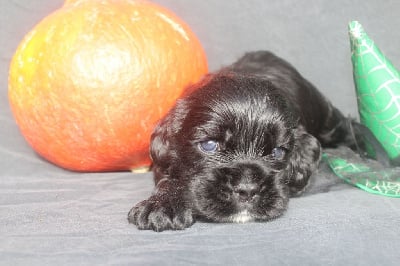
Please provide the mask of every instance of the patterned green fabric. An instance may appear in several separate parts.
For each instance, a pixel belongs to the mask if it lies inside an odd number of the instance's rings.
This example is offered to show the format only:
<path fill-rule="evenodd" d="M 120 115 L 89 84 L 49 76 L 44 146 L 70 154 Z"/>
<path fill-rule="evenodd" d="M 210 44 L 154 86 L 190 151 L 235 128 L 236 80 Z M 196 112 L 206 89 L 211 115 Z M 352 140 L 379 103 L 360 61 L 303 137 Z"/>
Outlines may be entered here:
<path fill-rule="evenodd" d="M 375 167 L 368 163 L 356 158 L 356 155 L 352 158 L 343 159 L 343 155 L 339 156 L 328 153 L 324 153 L 323 158 L 328 164 L 335 174 L 344 180 L 368 192 L 381 195 L 393 197 L 400 197 L 400 168 L 388 168 L 374 169 Z"/>
<path fill-rule="evenodd" d="M 358 108 L 360 116 L 360 122 L 370 129 L 371 131 L 384 148 L 390 159 L 394 160 L 399 158 L 400 150 L 400 77 L 399 73 L 368 36 L 359 22 L 353 21 L 349 23 L 349 32 L 351 47 L 353 70 L 353 76 L 356 89 Z M 328 164 L 335 174 L 346 181 L 366 191 L 377 194 L 394 197 L 400 197 L 400 167 L 389 168 L 385 168 L 376 161 L 361 158 L 356 154 L 351 151 L 341 153 L 341 151 L 325 152 L 323 158 Z M 367 151 L 374 157 L 373 149 Z"/>
<path fill-rule="evenodd" d="M 400 84 L 399 73 L 388 59 L 382 53 L 365 32 L 361 24 L 356 21 L 349 22 L 349 31 L 351 47 L 354 79 L 356 90 L 360 117 L 360 121 L 371 130 L 388 154 L 389 158 L 393 159 L 398 157 L 400 153 Z"/>

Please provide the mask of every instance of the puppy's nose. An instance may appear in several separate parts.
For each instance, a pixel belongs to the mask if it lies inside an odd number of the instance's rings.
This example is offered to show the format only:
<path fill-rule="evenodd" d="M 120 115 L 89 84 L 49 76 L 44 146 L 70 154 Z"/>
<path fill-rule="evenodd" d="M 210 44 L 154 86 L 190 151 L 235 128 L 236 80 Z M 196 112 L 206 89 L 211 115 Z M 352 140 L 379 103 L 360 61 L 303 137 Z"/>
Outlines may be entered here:
<path fill-rule="evenodd" d="M 239 184 L 235 189 L 234 187 L 234 192 L 238 197 L 239 201 L 243 202 L 247 202 L 251 200 L 255 197 L 257 190 L 257 186 L 254 184 Z"/>

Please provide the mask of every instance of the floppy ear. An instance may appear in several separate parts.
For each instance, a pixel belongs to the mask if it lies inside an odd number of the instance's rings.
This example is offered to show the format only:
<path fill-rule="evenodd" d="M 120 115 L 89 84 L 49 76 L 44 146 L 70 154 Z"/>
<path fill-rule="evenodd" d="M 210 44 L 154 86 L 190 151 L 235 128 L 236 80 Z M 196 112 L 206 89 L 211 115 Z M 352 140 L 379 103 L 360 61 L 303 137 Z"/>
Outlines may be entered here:
<path fill-rule="evenodd" d="M 303 126 L 298 126 L 295 130 L 295 140 L 294 147 L 289 163 L 289 183 L 288 183 L 291 195 L 294 196 L 301 194 L 304 190 L 308 184 L 309 179 L 312 174 L 318 167 L 320 161 L 321 155 L 321 146 L 319 141 L 313 136 L 306 132 Z"/>
<path fill-rule="evenodd" d="M 187 101 L 184 99 L 179 99 L 176 104 L 167 114 L 164 118 L 162 118 L 152 133 L 150 145 L 150 155 L 153 162 L 152 169 L 154 176 L 156 185 L 160 179 L 169 176 L 169 169 L 171 164 L 177 160 L 176 147 L 180 143 L 176 143 L 177 135 L 180 131 L 184 120 L 188 112 Z"/>

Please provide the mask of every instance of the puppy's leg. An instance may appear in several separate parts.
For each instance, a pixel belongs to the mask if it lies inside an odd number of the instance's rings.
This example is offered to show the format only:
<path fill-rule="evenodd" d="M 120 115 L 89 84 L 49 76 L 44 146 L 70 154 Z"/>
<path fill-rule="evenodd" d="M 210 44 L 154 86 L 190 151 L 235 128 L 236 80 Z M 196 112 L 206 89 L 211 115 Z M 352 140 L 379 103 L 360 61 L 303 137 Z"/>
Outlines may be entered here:
<path fill-rule="evenodd" d="M 289 184 L 290 192 L 292 196 L 296 196 L 302 193 L 305 189 L 308 184 L 309 179 L 312 174 L 318 167 L 320 161 L 321 155 L 321 146 L 318 140 L 313 136 L 307 133 L 303 127 L 299 125 L 299 127 L 295 129 L 295 141 L 294 150 L 292 151 L 292 155 L 290 159 L 288 173 L 289 171 Z"/>
<path fill-rule="evenodd" d="M 129 222 L 135 224 L 140 229 L 153 230 L 159 232 L 165 230 L 180 230 L 190 226 L 194 223 L 191 209 L 188 205 L 188 201 L 185 200 L 187 190 L 185 185 L 181 184 L 178 180 L 173 180 L 165 178 L 159 181 L 152 196 L 146 200 L 139 203 L 130 210 L 128 217 Z"/>
<path fill-rule="evenodd" d="M 155 129 L 152 136 L 150 148 L 151 156 L 153 160 L 153 168 L 154 178 L 156 185 L 154 192 L 148 199 L 139 203 L 131 209 L 128 215 L 129 222 L 134 224 L 140 229 L 147 229 L 156 231 L 171 230 L 178 230 L 186 228 L 193 224 L 192 208 L 190 199 L 187 179 L 183 177 L 175 171 L 171 171 L 171 167 L 180 168 L 180 159 L 177 155 L 176 151 L 181 144 L 177 139 L 182 122 L 186 115 L 188 109 L 185 101 L 179 99 L 176 105 L 167 116 L 163 118 Z"/>

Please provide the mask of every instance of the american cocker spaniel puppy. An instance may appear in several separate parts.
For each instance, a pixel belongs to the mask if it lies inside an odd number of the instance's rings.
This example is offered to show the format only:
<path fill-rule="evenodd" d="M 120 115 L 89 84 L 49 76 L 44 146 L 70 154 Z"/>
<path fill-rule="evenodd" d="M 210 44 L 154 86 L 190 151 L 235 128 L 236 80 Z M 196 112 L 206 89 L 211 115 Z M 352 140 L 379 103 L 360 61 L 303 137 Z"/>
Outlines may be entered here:
<path fill-rule="evenodd" d="M 321 147 L 333 147 L 340 144 L 349 145 L 350 141 L 346 118 L 309 82 L 305 79 L 289 63 L 267 51 L 259 51 L 246 54 L 235 63 L 217 72 L 207 75 L 203 80 L 189 88 L 190 93 L 185 94 L 159 123 L 152 136 L 150 149 L 153 166 L 155 189 L 150 197 L 134 206 L 128 214 L 128 220 L 140 229 L 149 229 L 157 231 L 183 229 L 189 227 L 197 220 L 224 222 L 266 221 L 279 217 L 287 209 L 289 197 L 300 194 L 307 185 L 311 174 L 317 169 L 321 155 Z"/>

